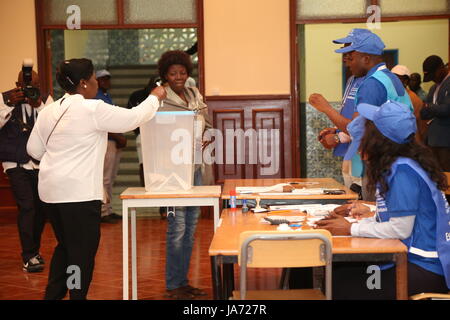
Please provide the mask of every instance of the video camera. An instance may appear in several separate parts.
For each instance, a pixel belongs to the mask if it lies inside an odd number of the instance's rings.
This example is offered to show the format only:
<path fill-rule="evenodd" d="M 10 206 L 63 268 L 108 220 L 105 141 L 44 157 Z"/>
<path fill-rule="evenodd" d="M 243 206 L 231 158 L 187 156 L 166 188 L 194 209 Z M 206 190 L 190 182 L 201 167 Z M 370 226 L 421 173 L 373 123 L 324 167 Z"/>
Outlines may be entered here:
<path fill-rule="evenodd" d="M 30 59 L 26 59 L 23 61 L 22 70 L 23 82 L 23 86 L 18 89 L 22 90 L 26 98 L 30 100 L 38 100 L 41 96 L 40 90 L 32 85 L 32 77 L 33 61 Z M 7 101 L 9 100 L 9 95 L 17 89 L 14 89 L 3 93 L 4 100 Z M 21 102 L 24 103 L 25 101 Z"/>

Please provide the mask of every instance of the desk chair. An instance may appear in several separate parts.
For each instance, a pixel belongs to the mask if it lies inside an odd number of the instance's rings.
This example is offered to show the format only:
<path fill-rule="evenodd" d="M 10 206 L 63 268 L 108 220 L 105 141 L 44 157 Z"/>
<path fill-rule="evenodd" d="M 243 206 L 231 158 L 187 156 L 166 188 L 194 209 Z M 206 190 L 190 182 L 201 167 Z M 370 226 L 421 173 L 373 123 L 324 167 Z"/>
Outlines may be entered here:
<path fill-rule="evenodd" d="M 318 230 L 287 231 L 289 232 L 275 231 L 249 231 L 241 233 L 240 238 L 240 246 L 238 259 L 238 263 L 240 267 L 240 291 L 233 291 L 233 300 L 331 300 L 331 281 L 332 273 L 331 269 L 332 253 L 332 235 L 326 230 Z M 305 267 L 318 267 L 325 266 L 325 295 L 318 289 L 274 290 L 247 290 L 247 268 L 282 268 Z"/>
<path fill-rule="evenodd" d="M 429 293 L 422 293 L 411 296 L 410 295 L 410 300 L 423 300 L 427 299 L 434 300 L 450 300 L 450 292 L 447 294 Z"/>

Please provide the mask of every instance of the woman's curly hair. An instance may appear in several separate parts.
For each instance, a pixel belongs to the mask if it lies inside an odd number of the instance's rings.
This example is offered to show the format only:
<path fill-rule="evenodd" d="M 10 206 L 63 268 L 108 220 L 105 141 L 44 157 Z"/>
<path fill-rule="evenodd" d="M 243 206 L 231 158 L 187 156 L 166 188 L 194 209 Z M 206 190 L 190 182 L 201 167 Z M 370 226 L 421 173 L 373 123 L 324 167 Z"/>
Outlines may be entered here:
<path fill-rule="evenodd" d="M 192 74 L 193 66 L 190 56 L 186 52 L 179 50 L 172 51 L 168 51 L 163 54 L 162 55 L 158 62 L 158 67 L 159 75 L 163 82 L 167 82 L 166 76 L 169 69 L 172 65 L 183 65 L 186 69 L 189 76 Z"/>
<path fill-rule="evenodd" d="M 416 161 L 429 175 L 431 180 L 436 183 L 438 189 L 444 191 L 448 188 L 447 180 L 434 156 L 429 148 L 416 142 L 414 138 L 414 134 L 409 137 L 410 142 L 403 144 L 399 144 L 392 141 L 383 135 L 376 127 L 372 121 L 366 119 L 365 133 L 362 139 L 359 149 L 363 158 L 367 161 L 366 169 L 368 180 L 368 192 L 374 192 L 378 183 L 380 187 L 380 193 L 383 197 L 388 190 L 387 178 L 391 172 L 391 167 L 394 161 L 399 157 L 405 157 Z"/>

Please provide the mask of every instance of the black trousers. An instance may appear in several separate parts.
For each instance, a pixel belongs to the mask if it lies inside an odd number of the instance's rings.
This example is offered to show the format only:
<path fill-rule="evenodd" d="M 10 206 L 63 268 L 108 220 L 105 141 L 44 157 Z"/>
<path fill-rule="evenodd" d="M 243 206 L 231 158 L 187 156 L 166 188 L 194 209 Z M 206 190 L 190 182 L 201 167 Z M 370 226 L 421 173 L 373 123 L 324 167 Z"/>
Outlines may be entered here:
<path fill-rule="evenodd" d="M 379 288 L 373 286 L 369 290 L 368 281 L 372 286 L 374 283 L 373 278 L 368 279 L 376 273 L 368 269 L 371 263 L 349 262 L 342 262 L 338 263 L 333 263 L 332 278 L 333 276 L 332 289 L 333 300 L 391 300 L 396 299 L 396 277 L 395 268 L 391 268 L 380 272 L 379 284 Z M 424 269 L 415 264 L 408 263 L 408 296 L 425 292 L 438 293 L 447 293 L 448 291 L 444 277 Z"/>
<path fill-rule="evenodd" d="M 58 243 L 54 251 L 50 267 L 48 282 L 44 298 L 47 300 L 56 300 L 63 299 L 66 295 L 69 289 L 70 300 L 82 300 L 86 299 L 92 278 L 95 263 L 95 259 L 100 239 L 101 200 L 85 202 L 46 204 L 46 209 Z"/>
<path fill-rule="evenodd" d="M 22 252 L 22 258 L 25 264 L 30 259 L 39 254 L 41 236 L 45 223 L 46 218 L 43 208 L 43 204 L 38 195 L 38 170 L 27 170 L 20 167 L 7 169 L 6 173 L 10 181 L 12 191 L 18 207 L 19 211 L 17 223 Z"/>

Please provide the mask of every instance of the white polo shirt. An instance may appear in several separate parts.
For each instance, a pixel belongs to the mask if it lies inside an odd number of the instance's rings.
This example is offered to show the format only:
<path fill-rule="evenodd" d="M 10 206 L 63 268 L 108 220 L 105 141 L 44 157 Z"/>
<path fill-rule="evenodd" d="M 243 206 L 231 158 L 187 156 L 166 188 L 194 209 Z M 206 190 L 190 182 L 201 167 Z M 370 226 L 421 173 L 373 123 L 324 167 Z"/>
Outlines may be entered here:
<path fill-rule="evenodd" d="M 38 187 L 41 200 L 47 203 L 61 203 L 90 201 L 103 199 L 103 170 L 104 160 L 107 144 L 107 132 L 122 133 L 130 131 L 136 128 L 153 117 L 160 105 L 156 96 L 151 95 L 135 108 L 127 109 L 110 105 L 100 100 L 86 99 L 80 94 L 68 95 L 48 106 L 41 111 L 30 136 L 27 146 L 28 153 L 34 158 L 40 161 L 39 183 Z M 67 110 L 52 133 L 52 129 L 65 110 Z"/>

